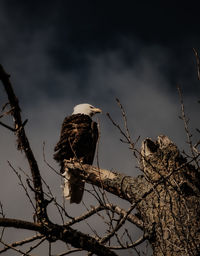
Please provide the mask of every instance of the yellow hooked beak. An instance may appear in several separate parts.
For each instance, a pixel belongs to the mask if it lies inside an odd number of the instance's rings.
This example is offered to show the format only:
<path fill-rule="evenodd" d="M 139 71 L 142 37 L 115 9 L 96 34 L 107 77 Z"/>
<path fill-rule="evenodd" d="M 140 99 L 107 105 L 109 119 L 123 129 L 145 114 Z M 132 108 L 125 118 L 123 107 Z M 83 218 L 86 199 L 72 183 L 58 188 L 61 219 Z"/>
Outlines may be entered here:
<path fill-rule="evenodd" d="M 102 113 L 102 110 L 98 108 L 94 108 L 91 110 L 95 113 Z"/>

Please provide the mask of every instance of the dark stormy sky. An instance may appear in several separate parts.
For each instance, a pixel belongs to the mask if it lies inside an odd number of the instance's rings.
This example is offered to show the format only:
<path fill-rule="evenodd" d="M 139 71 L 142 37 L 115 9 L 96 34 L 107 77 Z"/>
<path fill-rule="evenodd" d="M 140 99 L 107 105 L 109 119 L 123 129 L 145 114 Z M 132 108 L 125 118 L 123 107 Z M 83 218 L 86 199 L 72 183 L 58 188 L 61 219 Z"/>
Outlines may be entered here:
<path fill-rule="evenodd" d="M 178 117 L 180 113 L 180 107 L 176 87 L 178 83 L 183 90 L 186 111 L 190 119 L 191 130 L 194 135 L 194 140 L 198 138 L 194 128 L 199 127 L 199 107 L 200 83 L 197 79 L 195 58 L 192 49 L 200 50 L 199 15 L 198 7 L 187 2 L 177 3 L 160 2 L 155 4 L 151 1 L 91 1 L 85 0 L 61 1 L 23 1 L 1 0 L 0 5 L 0 62 L 11 75 L 11 80 L 23 110 L 22 115 L 29 120 L 26 128 L 31 144 L 39 163 L 42 174 L 51 186 L 56 196 L 61 200 L 60 178 L 50 171 L 44 163 L 42 153 L 43 141 L 45 141 L 45 154 L 49 163 L 56 168 L 59 168 L 52 158 L 53 148 L 59 137 L 60 128 L 63 118 L 71 113 L 74 105 L 87 102 L 102 108 L 103 114 L 98 116 L 101 129 L 101 136 L 99 148 L 100 165 L 104 168 L 118 170 L 128 175 L 136 175 L 140 172 L 134 167 L 138 164 L 133 158 L 126 146 L 119 141 L 120 135 L 112 125 L 105 114 L 109 112 L 116 121 L 123 125 L 121 114 L 114 99 L 118 97 L 126 110 L 130 129 L 134 141 L 140 135 L 142 140 L 147 137 L 155 138 L 161 134 L 166 134 L 182 149 L 187 149 L 186 138 L 182 122 Z M 21 167 L 28 172 L 26 161 L 23 155 L 15 150 L 16 145 L 14 136 L 4 128 L 0 127 L 1 136 L 0 167 L 2 177 L 0 181 L 0 191 L 1 199 L 8 217 L 22 217 L 31 221 L 32 211 L 18 184 L 15 176 L 7 164 L 8 159 L 16 169 Z M 82 206 L 71 206 L 67 204 L 71 213 L 76 215 L 86 209 Z M 2 106 L 6 101 L 4 92 L 0 87 L 0 101 Z M 8 238 L 19 240 L 19 234 L 8 233 Z M 84 201 L 94 205 L 97 203 L 86 195 Z M 50 209 L 53 219 L 59 222 L 54 211 Z"/>

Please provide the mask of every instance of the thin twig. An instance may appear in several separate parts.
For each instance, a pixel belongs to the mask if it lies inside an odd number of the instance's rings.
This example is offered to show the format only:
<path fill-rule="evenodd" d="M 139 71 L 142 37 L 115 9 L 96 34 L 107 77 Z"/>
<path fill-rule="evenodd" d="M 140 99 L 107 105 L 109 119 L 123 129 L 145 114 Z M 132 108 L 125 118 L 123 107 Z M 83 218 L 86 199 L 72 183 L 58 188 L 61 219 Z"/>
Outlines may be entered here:
<path fill-rule="evenodd" d="M 11 114 L 14 108 L 11 108 L 9 111 L 5 112 L 4 113 L 0 115 L 0 119 L 1 118 L 7 115 Z"/>
<path fill-rule="evenodd" d="M 147 238 L 145 236 L 141 236 L 139 239 L 134 242 L 130 244 L 128 244 L 125 246 L 108 246 L 109 249 L 119 250 L 132 248 L 139 245 L 144 242 Z"/>
<path fill-rule="evenodd" d="M 18 178 L 20 182 L 19 185 L 21 185 L 24 190 L 27 197 L 28 197 L 29 201 L 31 204 L 34 210 L 36 211 L 35 205 L 34 204 L 28 192 L 27 188 L 24 184 L 22 180 L 21 176 L 15 169 L 8 160 L 8 163 L 10 167 L 16 175 Z"/>
<path fill-rule="evenodd" d="M 198 53 L 194 47 L 193 50 L 195 55 L 196 61 L 197 71 L 197 75 L 199 81 L 200 79 L 200 62 Z"/>
<path fill-rule="evenodd" d="M 5 217 L 4 210 L 3 209 L 3 205 L 0 200 L 0 207 L 1 211 L 0 214 L 4 219 Z M 5 229 L 5 227 L 3 227 L 1 233 L 0 239 L 2 240 L 3 238 L 4 233 Z"/>
<path fill-rule="evenodd" d="M 58 175 L 63 178 L 63 175 L 50 165 L 47 161 L 45 155 L 45 142 L 43 142 L 43 159 L 45 164 L 53 171 Z"/>
<path fill-rule="evenodd" d="M 78 217 L 72 220 L 65 224 L 66 227 L 74 224 L 92 216 L 92 215 L 97 214 L 97 212 L 107 209 L 113 212 L 114 212 L 119 215 L 124 216 L 125 216 L 127 212 L 123 209 L 116 205 L 110 204 L 103 204 L 105 205 L 101 205 L 94 207 L 92 207 L 92 209 Z M 136 217 L 135 215 L 131 214 L 130 213 L 127 217 L 127 220 L 132 223 L 135 224 L 138 228 L 142 229 L 143 227 L 143 222 Z"/>
<path fill-rule="evenodd" d="M 52 192 L 50 187 L 42 177 L 43 184 L 44 183 L 47 188 L 51 198 L 53 198 L 54 203 L 58 211 L 60 216 L 63 223 L 64 225 L 64 220 L 62 215 L 62 211 L 65 215 L 65 216 L 71 219 L 72 219 L 74 218 L 70 216 L 67 212 L 65 208 L 57 202 Z M 45 142 L 43 142 L 43 159 L 46 165 L 57 174 L 63 178 L 62 174 L 57 172 L 51 165 L 47 162 L 45 154 Z"/>
<path fill-rule="evenodd" d="M 98 186 L 98 189 L 102 197 L 102 201 L 104 201 L 101 203 L 106 204 L 106 203 L 110 204 L 109 200 L 106 194 L 106 192 L 103 187 L 103 184 L 101 178 L 101 174 L 99 171 L 99 174 L 100 180 L 102 184 L 100 185 L 102 185 L 100 189 Z M 98 125 L 99 137 L 97 143 L 97 151 L 96 156 L 97 162 L 97 166 L 99 169 L 100 170 L 99 154 L 99 144 L 101 136 L 100 124 L 98 120 Z M 109 216 L 109 211 L 106 212 L 111 221 L 112 221 L 112 219 L 110 215 Z M 98 194 L 94 186 L 95 185 L 92 185 L 94 190 L 97 194 L 98 197 Z"/>
<path fill-rule="evenodd" d="M 134 204 L 131 205 L 131 206 L 124 216 L 123 215 L 119 222 L 114 229 L 110 233 L 100 240 L 100 242 L 104 244 L 105 243 L 110 240 L 110 239 L 123 225 L 128 217 L 128 216 L 131 212 L 136 206 L 135 202 Z"/>
<path fill-rule="evenodd" d="M 9 102 L 5 103 L 2 107 L 2 111 L 3 111 L 7 108 L 6 107 L 10 105 L 10 103 Z"/>
<path fill-rule="evenodd" d="M 82 251 L 82 249 L 72 249 L 66 252 L 60 253 L 62 254 L 52 255 L 53 256 L 62 256 L 69 255 L 69 254 L 77 252 Z"/>
<path fill-rule="evenodd" d="M 10 243 L 8 247 L 7 245 L 4 249 L 0 250 L 0 254 L 10 249 L 10 247 L 14 247 L 21 246 L 28 243 L 32 242 L 38 239 L 40 239 L 44 237 L 43 235 L 36 235 L 29 238 L 27 238 L 23 240 L 15 242 L 11 244 Z"/>
<path fill-rule="evenodd" d="M 11 249 L 17 252 L 23 254 L 21 255 L 30 256 L 34 256 L 27 253 L 24 253 L 22 250 L 18 249 L 17 249 L 13 246 L 10 245 L 6 243 L 1 240 L 0 239 L 0 243 L 2 243 L 2 244 L 10 249 Z"/>
<path fill-rule="evenodd" d="M 41 238 L 41 239 L 38 243 L 33 246 L 32 245 L 26 253 L 25 252 L 23 256 L 25 256 L 32 251 L 38 247 L 45 241 L 46 241 L 46 237 L 45 237 Z"/>
<path fill-rule="evenodd" d="M 189 124 L 189 120 L 186 116 L 185 113 L 185 109 L 183 99 L 183 95 L 180 87 L 178 85 L 177 88 L 179 95 L 181 107 L 181 113 L 182 119 L 184 123 L 184 126 L 187 138 L 187 142 L 189 145 L 192 156 L 199 170 L 200 168 L 198 161 L 196 160 L 196 156 L 197 156 L 195 151 L 194 150 L 193 144 L 191 139 L 192 135 L 190 132 L 188 122 Z"/>
<path fill-rule="evenodd" d="M 4 127 L 13 132 L 17 132 L 15 131 L 17 130 L 7 125 L 0 121 L 0 125 Z"/>
<path fill-rule="evenodd" d="M 135 149 L 134 144 L 131 139 L 129 132 L 129 130 L 127 124 L 126 122 L 125 126 L 127 130 L 124 132 L 120 126 L 119 124 L 118 124 L 114 121 L 109 113 L 107 113 L 108 118 L 109 118 L 112 123 L 119 131 L 125 139 L 125 141 L 122 139 L 120 139 L 122 142 L 127 143 L 130 145 L 130 148 L 133 153 L 133 154 L 136 158 L 137 160 L 138 158 L 136 153 L 138 153 L 138 150 Z M 123 108 L 121 109 L 124 120 L 126 120 L 126 116 Z M 137 143 L 140 137 L 138 137 L 136 141 L 136 143 Z"/>
<path fill-rule="evenodd" d="M 119 106 L 121 110 L 122 115 L 124 122 L 125 129 L 127 138 L 127 142 L 129 142 L 131 149 L 134 150 L 134 144 L 131 139 L 130 132 L 128 127 L 128 123 L 125 111 L 119 99 L 117 97 L 116 99 L 117 103 Z"/>

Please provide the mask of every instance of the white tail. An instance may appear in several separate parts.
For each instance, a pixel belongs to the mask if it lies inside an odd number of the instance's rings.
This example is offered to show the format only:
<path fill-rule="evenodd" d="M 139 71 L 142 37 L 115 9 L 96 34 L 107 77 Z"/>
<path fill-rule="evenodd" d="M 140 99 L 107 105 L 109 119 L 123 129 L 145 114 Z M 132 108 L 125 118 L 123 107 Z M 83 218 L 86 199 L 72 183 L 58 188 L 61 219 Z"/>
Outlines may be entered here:
<path fill-rule="evenodd" d="M 84 186 L 85 182 L 80 179 L 79 177 L 75 177 L 74 175 L 69 172 L 66 171 L 62 174 L 64 178 L 64 184 L 63 191 L 64 197 L 68 200 L 70 200 L 70 203 L 75 203 L 79 204 L 81 202 L 83 195 L 84 190 Z"/>

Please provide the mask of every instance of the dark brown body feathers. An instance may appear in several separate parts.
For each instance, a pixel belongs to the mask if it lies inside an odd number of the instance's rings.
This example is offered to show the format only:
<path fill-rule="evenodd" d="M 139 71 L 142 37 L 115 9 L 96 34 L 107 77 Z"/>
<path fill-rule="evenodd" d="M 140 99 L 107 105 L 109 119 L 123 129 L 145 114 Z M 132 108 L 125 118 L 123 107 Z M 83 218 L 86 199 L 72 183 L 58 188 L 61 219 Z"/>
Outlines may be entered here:
<path fill-rule="evenodd" d="M 84 164 L 92 164 L 94 158 L 97 140 L 98 140 L 98 132 L 97 123 L 93 121 L 88 115 L 80 114 L 76 114 L 65 118 L 62 125 L 60 139 L 55 147 L 55 151 L 54 158 L 60 164 L 61 168 L 61 173 L 65 172 L 64 171 L 64 159 L 68 160 L 72 159 L 80 161 Z M 69 183 L 70 197 L 70 202 L 80 203 L 84 190 L 84 182 L 77 177 L 73 177 L 72 174 L 69 179 Z"/>
<path fill-rule="evenodd" d="M 65 118 L 62 125 L 60 139 L 56 146 L 54 150 L 55 150 L 54 159 L 62 165 L 64 159 L 76 158 L 82 161 L 86 164 L 92 164 L 93 162 L 96 146 L 98 138 L 98 132 L 97 123 L 93 121 L 88 115 L 80 114 L 76 114 Z"/>

